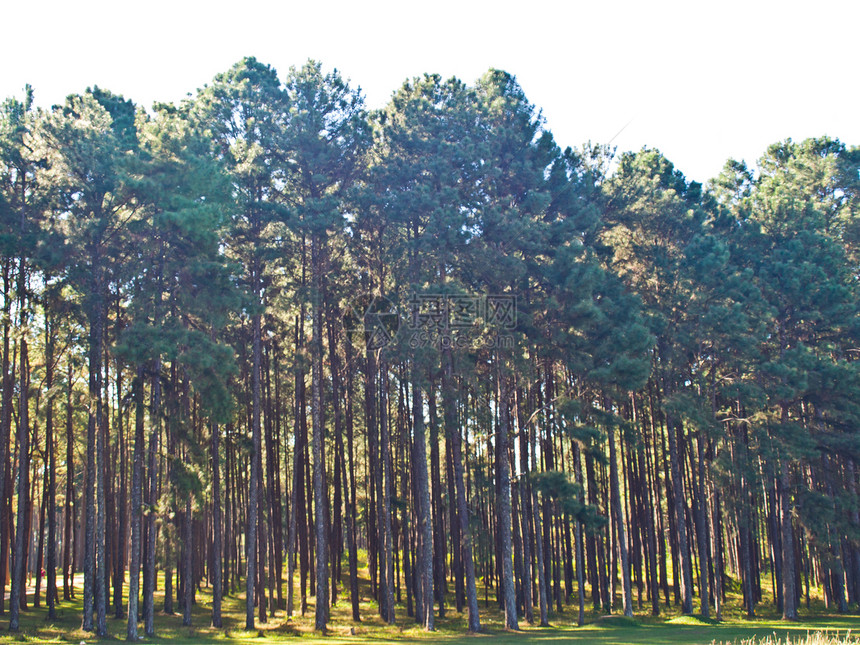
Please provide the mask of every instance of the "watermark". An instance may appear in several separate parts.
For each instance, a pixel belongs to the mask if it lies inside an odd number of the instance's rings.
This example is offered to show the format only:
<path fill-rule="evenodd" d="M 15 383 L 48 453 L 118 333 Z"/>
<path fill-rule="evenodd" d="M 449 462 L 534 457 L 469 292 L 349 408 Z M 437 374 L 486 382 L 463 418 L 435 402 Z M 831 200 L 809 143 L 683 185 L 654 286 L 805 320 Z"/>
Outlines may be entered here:
<path fill-rule="evenodd" d="M 513 349 L 514 341 L 512 334 L 488 334 L 474 335 L 466 334 L 459 330 L 447 333 L 441 333 L 436 331 L 418 330 L 408 332 L 408 343 L 410 348 L 415 349 L 430 347 L 438 347 L 444 349 L 451 349 L 472 350 L 501 348 L 499 349 Z"/>
<path fill-rule="evenodd" d="M 348 334 L 361 337 L 367 348 L 373 350 L 380 349 L 390 344 L 395 340 L 402 323 L 400 312 L 396 304 L 386 296 L 377 296 L 368 302 L 362 300 L 355 303 L 347 310 L 344 321 L 344 327 Z"/>
<path fill-rule="evenodd" d="M 500 348 L 511 349 L 514 344 L 513 332 L 517 326 L 517 303 L 515 295 L 464 295 L 413 293 L 401 309 L 390 297 L 378 296 L 366 304 L 362 301 L 352 304 L 343 323 L 347 331 L 362 338 L 369 349 L 380 349 L 400 340 L 413 349 L 432 347 L 472 350 Z"/>

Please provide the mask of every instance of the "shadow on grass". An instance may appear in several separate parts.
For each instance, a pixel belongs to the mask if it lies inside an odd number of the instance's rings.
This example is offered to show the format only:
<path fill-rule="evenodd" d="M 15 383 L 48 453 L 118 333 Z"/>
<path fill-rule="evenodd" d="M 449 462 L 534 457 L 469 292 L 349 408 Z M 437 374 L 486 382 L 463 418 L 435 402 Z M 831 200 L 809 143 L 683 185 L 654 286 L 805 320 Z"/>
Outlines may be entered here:
<path fill-rule="evenodd" d="M 631 618 L 589 610 L 583 627 L 575 627 L 576 608 L 572 604 L 564 612 L 550 614 L 551 627 L 542 628 L 528 625 L 521 619 L 521 631 L 511 632 L 503 628 L 503 616 L 495 602 L 479 603 L 483 633 L 466 634 L 467 616 L 447 607 L 445 619 L 437 619 L 437 631 L 427 634 L 407 615 L 403 603 L 397 605 L 397 625 L 386 625 L 377 614 L 375 602 L 370 598 L 368 579 L 360 578 L 361 622 L 352 621 L 347 584 L 340 588 L 340 601 L 331 608 L 330 630 L 324 636 L 314 631 L 314 597 L 308 596 L 306 616 L 300 616 L 300 589 L 294 589 L 296 610 L 291 618 L 280 608 L 264 623 L 257 622 L 254 630 L 245 631 L 245 603 L 243 594 L 231 594 L 222 601 L 223 628 L 210 627 L 211 589 L 204 587 L 197 592 L 197 602 L 192 610 L 192 627 L 183 627 L 181 614 L 156 614 L 156 637 L 141 639 L 142 643 L 264 643 L 295 642 L 298 638 L 303 643 L 425 643 L 507 645 L 527 643 L 598 645 L 671 645 L 675 644 L 706 645 L 737 642 L 751 638 L 778 637 L 802 638 L 807 632 L 824 631 L 837 632 L 860 631 L 860 616 L 828 615 L 822 604 L 813 602 L 807 618 L 797 623 L 784 623 L 768 603 L 760 605 L 761 617 L 751 621 L 743 620 L 740 602 L 731 596 L 724 609 L 725 620 L 719 623 L 696 616 L 680 616 L 673 607 L 661 607 L 664 615 L 654 618 L 644 611 Z M 82 593 L 73 602 L 60 602 L 55 621 L 46 621 L 47 608 L 29 609 L 21 613 L 21 632 L 8 633 L 8 612 L 0 617 L 0 642 L 68 643 L 125 642 L 126 618 L 108 617 L 108 636 L 98 640 L 92 633 L 81 631 Z M 163 607 L 163 586 L 160 580 L 155 608 Z M 405 591 L 401 589 L 401 600 L 405 600 Z"/>

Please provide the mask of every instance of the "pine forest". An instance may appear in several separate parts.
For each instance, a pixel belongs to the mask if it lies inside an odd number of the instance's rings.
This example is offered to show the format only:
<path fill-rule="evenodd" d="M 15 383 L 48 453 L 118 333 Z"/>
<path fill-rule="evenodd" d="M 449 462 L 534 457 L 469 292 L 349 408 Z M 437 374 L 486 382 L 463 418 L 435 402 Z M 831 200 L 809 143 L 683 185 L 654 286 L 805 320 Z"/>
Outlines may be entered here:
<path fill-rule="evenodd" d="M 623 153 L 601 143 L 562 148 L 513 75 L 493 68 L 472 84 L 428 74 L 405 81 L 382 110 L 369 110 L 358 86 L 313 60 L 284 74 L 247 57 L 180 103 L 143 107 L 96 85 L 50 109 L 36 108 L 32 87 L 0 106 L 0 319 L 0 611 L 14 632 L 26 615 L 52 618 L 74 599 L 82 599 L 81 629 L 104 637 L 115 620 L 131 640 L 158 635 L 156 616 L 178 613 L 187 626 L 205 593 L 206 622 L 221 627 L 224 602 L 241 599 L 244 628 L 256 629 L 277 616 L 309 619 L 317 633 L 374 619 L 433 631 L 446 616 L 463 615 L 463 632 L 481 632 L 489 615 L 501 616 L 502 628 L 549 624 L 560 616 L 693 614 L 720 621 L 732 593 L 748 619 L 768 610 L 795 621 L 818 602 L 836 614 L 860 611 L 860 149 L 829 137 L 774 142 L 753 166 L 732 159 L 706 184 L 690 180 L 655 148 Z"/>

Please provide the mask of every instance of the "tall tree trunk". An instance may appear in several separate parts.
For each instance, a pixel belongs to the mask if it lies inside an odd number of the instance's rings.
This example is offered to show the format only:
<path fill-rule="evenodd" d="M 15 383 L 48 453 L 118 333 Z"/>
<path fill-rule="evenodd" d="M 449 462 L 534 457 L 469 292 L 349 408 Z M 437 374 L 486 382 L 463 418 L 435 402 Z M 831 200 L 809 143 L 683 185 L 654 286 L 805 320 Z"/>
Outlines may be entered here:
<path fill-rule="evenodd" d="M 295 439 L 293 449 L 293 466 L 292 471 L 293 479 L 291 487 L 288 550 L 287 615 L 292 617 L 293 611 L 294 576 L 296 546 L 298 541 L 300 558 L 301 594 L 301 612 L 303 616 L 306 610 L 305 582 L 306 568 L 306 534 L 304 530 L 304 495 L 302 491 L 304 485 L 303 446 L 305 433 L 304 424 L 304 372 L 301 362 L 298 362 L 294 377 L 294 415 Z M 301 329 L 304 319 L 304 305 L 302 305 L 300 314 L 295 321 L 295 345 L 297 354 L 301 351 L 303 336 Z"/>
<path fill-rule="evenodd" d="M 313 336 L 312 353 L 312 401 L 314 509 L 316 552 L 316 591 L 315 628 L 320 631 L 326 631 L 328 613 L 329 591 L 328 585 L 327 502 L 324 455 L 324 438 L 322 389 L 323 371 L 322 280 L 322 263 L 319 232 L 312 235 L 312 275 L 313 289 L 312 332 Z"/>
<path fill-rule="evenodd" d="M 538 586 L 538 599 L 540 619 L 540 626 L 549 626 L 548 613 L 549 603 L 548 584 L 546 576 L 545 560 L 548 556 L 544 551 L 544 544 L 542 524 L 540 516 L 540 505 L 536 489 L 531 487 L 532 492 L 531 503 L 532 517 L 534 525 L 534 537 Z M 538 472 L 537 430 L 533 429 L 529 432 L 530 454 L 533 472 Z"/>
<path fill-rule="evenodd" d="M 381 592 L 385 599 L 383 619 L 389 624 L 395 623 L 394 591 L 395 582 L 394 577 L 393 542 L 391 512 L 391 503 L 393 482 L 388 405 L 388 367 L 384 360 L 379 360 L 380 381 L 378 389 L 379 411 L 380 449 L 379 470 L 377 478 L 379 485 L 378 495 L 380 500 L 379 509 L 380 537 L 382 558 L 381 577 L 385 582 Z"/>
<path fill-rule="evenodd" d="M 7 490 L 7 474 L 9 459 L 9 447 L 12 424 L 12 412 L 14 392 L 14 377 L 10 371 L 11 356 L 10 352 L 11 324 L 12 317 L 11 310 L 11 275 L 12 259 L 7 259 L 3 264 L 3 296 L 4 300 L 3 321 L 2 387 L 2 413 L 0 413 L 0 615 L 4 611 L 7 564 L 6 559 L 7 555 L 6 546 L 8 539 L 8 525 L 5 521 L 7 510 L 6 501 L 9 490 Z"/>
<path fill-rule="evenodd" d="M 696 491 L 698 500 L 696 511 L 696 522 L 699 557 L 700 597 L 702 616 L 707 619 L 710 617 L 709 576 L 708 519 L 705 478 L 704 439 L 701 429 L 697 436 L 697 455 L 696 464 L 697 470 Z"/>
<path fill-rule="evenodd" d="M 431 493 L 433 513 L 434 575 L 434 593 L 439 604 L 438 608 L 440 620 L 445 617 L 446 567 L 446 539 L 442 498 L 441 469 L 439 443 L 439 425 L 437 416 L 436 393 L 435 385 L 431 380 L 429 387 L 430 450 Z"/>
<path fill-rule="evenodd" d="M 460 429 L 457 425 L 454 389 L 453 384 L 453 360 L 450 348 L 444 348 L 443 353 L 442 385 L 443 389 L 443 414 L 447 441 L 451 441 L 451 449 L 460 541 L 456 548 L 458 549 L 465 574 L 466 595 L 469 615 L 468 620 L 468 628 L 470 632 L 479 632 L 481 628 L 478 607 L 474 564 L 472 554 L 472 544 L 466 493 L 462 453 Z"/>
<path fill-rule="evenodd" d="M 276 552 L 276 568 L 277 598 L 278 608 L 284 609 L 286 603 L 283 593 L 283 559 L 285 551 L 284 546 L 284 510 L 282 501 L 287 493 L 281 478 L 283 474 L 281 456 L 282 434 L 282 425 L 284 418 L 282 410 L 280 356 L 277 340 L 273 344 L 275 392 L 275 408 L 274 412 L 275 424 L 275 446 L 274 450 L 275 474 L 275 501 L 277 517 L 276 529 L 274 537 L 274 548 Z M 283 465 L 287 464 L 285 450 Z M 287 444 L 283 440 L 283 445 Z"/>
<path fill-rule="evenodd" d="M 234 501 L 232 471 L 231 424 L 227 423 L 224 429 L 224 450 L 225 454 L 224 475 L 224 497 L 225 505 L 222 523 L 224 530 L 224 538 L 222 542 L 222 584 L 221 597 L 235 593 L 235 579 L 233 575 L 235 547 L 234 535 L 235 521 Z"/>
<path fill-rule="evenodd" d="M 279 473 L 276 475 L 278 450 L 276 443 L 275 430 L 275 403 L 272 396 L 271 375 L 273 368 L 277 370 L 277 361 L 272 359 L 272 352 L 267 345 L 266 352 L 266 412 L 264 428 L 265 432 L 266 476 L 268 484 L 266 488 L 266 500 L 269 510 L 269 524 L 271 528 L 267 535 L 268 549 L 270 553 L 270 571 L 268 576 L 270 595 L 270 615 L 274 616 L 275 610 L 281 607 L 281 599 L 282 583 L 281 578 L 282 564 L 281 557 L 282 551 L 281 530 L 281 499 L 279 487 Z M 275 586 L 277 588 L 278 598 L 276 603 L 274 597 Z"/>
<path fill-rule="evenodd" d="M 251 413 L 252 437 L 252 449 L 250 457 L 250 472 L 248 494 L 248 518 L 246 540 L 246 612 L 245 629 L 254 630 L 254 616 L 256 583 L 256 561 L 258 514 L 258 503 L 260 479 L 257 456 L 261 450 L 261 420 L 260 416 L 261 394 L 261 355 L 262 351 L 261 330 L 261 313 L 255 313 L 252 317 L 253 348 L 252 367 L 252 409 Z M 259 294 L 259 268 L 255 266 L 254 273 L 255 293 Z"/>
<path fill-rule="evenodd" d="M 127 513 L 128 506 L 127 475 L 127 439 L 123 421 L 122 388 L 122 370 L 118 360 L 115 379 L 117 397 L 116 416 L 116 431 L 118 438 L 117 447 L 119 454 L 114 463 L 118 463 L 120 484 L 119 504 L 113 503 L 115 513 L 118 517 L 114 524 L 116 528 L 116 538 L 114 550 L 113 571 L 114 618 L 123 618 L 122 594 L 125 569 L 125 554 L 127 543 L 128 518 Z M 121 320 L 119 300 L 117 302 L 117 321 Z"/>
<path fill-rule="evenodd" d="M 417 571 L 420 583 L 421 601 L 420 605 L 422 612 L 420 622 L 427 631 L 434 631 L 433 540 L 430 489 L 428 479 L 423 399 L 419 382 L 417 366 L 413 362 L 412 386 L 414 461 L 412 468 L 417 496 L 418 524 L 419 533 Z"/>
<path fill-rule="evenodd" d="M 715 582 L 714 589 L 716 616 L 716 621 L 723 621 L 723 616 L 722 612 L 724 591 L 724 565 L 722 527 L 722 509 L 720 495 L 719 491 L 714 491 L 714 509 L 711 514 L 714 557 L 715 561 L 714 565 L 715 571 L 714 576 Z"/>
<path fill-rule="evenodd" d="M 183 494 L 185 498 L 184 509 L 181 516 L 182 526 L 180 562 L 181 574 L 181 598 L 180 602 L 183 610 L 182 626 L 190 626 L 192 622 L 191 612 L 194 601 L 194 563 L 195 541 L 193 537 L 194 519 L 192 509 L 192 491 L 184 487 Z M 179 388 L 181 417 L 187 427 L 188 436 L 190 440 L 196 442 L 199 429 L 191 410 L 190 384 L 186 370 L 182 367 Z M 187 469 L 190 465 L 189 449 L 187 443 L 180 447 L 182 460 Z"/>
<path fill-rule="evenodd" d="M 256 588 L 257 616 L 260 623 L 267 623 L 267 609 L 266 592 L 268 587 L 269 579 L 266 562 L 267 558 L 268 536 L 270 532 L 268 529 L 270 513 L 266 512 L 266 500 L 268 496 L 267 489 L 267 483 L 263 476 L 262 457 L 262 442 L 261 450 L 256 453 L 257 469 L 259 476 L 257 492 L 257 523 L 257 562 L 256 569 L 257 573 Z"/>
<path fill-rule="evenodd" d="M 380 562 L 379 551 L 379 535 L 378 506 L 380 502 L 379 486 L 377 479 L 379 468 L 377 405 L 377 372 L 375 352 L 365 347 L 364 369 L 365 447 L 366 458 L 365 479 L 368 494 L 367 531 L 368 545 L 368 562 L 371 596 L 376 598 L 380 617 L 383 611 L 384 595 L 379 588 L 384 582 L 379 575 Z"/>
<path fill-rule="evenodd" d="M 293 453 L 292 483 L 290 489 L 289 517 L 287 555 L 287 616 L 291 617 L 293 613 L 293 607 L 295 560 L 296 543 L 298 538 L 297 533 L 297 511 L 299 495 L 298 489 L 301 484 L 301 472 L 299 455 L 301 454 L 301 436 L 299 418 L 299 400 L 298 387 L 301 376 L 298 369 L 295 378 L 296 389 L 295 398 L 295 425 L 296 429 Z"/>
<path fill-rule="evenodd" d="M 659 603 L 659 592 L 657 568 L 657 539 L 652 510 L 655 506 L 651 496 L 652 492 L 647 483 L 647 473 L 644 450 L 641 445 L 636 450 L 636 456 L 643 482 L 646 509 L 644 509 L 645 526 L 650 574 L 649 579 L 649 594 L 651 598 L 652 610 L 652 615 L 656 616 L 660 614 Z"/>
<path fill-rule="evenodd" d="M 163 612 L 169 615 L 174 614 L 174 566 L 177 579 L 182 568 L 176 563 L 176 543 L 181 537 L 180 529 L 181 513 L 177 506 L 177 442 L 178 426 L 181 422 L 177 395 L 179 384 L 176 360 L 170 362 L 170 379 L 165 402 L 166 419 L 165 434 L 167 452 L 164 460 L 166 473 L 162 497 L 167 508 L 168 517 L 162 524 L 162 549 L 164 565 L 164 593 Z M 177 583 L 177 595 L 180 590 Z"/>
<path fill-rule="evenodd" d="M 677 429 L 672 418 L 666 412 L 666 432 L 668 440 L 670 468 L 673 492 L 673 503 L 677 537 L 680 556 L 680 588 L 682 599 L 682 614 L 692 614 L 693 610 L 690 556 L 685 517 L 685 502 L 683 484 L 680 469 L 677 442 Z"/>
<path fill-rule="evenodd" d="M 101 424 L 102 406 L 101 368 L 102 348 L 101 284 L 96 275 L 91 296 L 89 347 L 89 385 L 88 418 L 86 451 L 87 455 L 85 492 L 84 596 L 82 630 L 94 631 L 93 614 L 97 601 L 100 587 L 103 599 L 104 583 L 103 575 L 99 584 L 96 574 L 96 539 L 103 544 L 103 537 L 97 533 L 96 520 L 95 492 L 97 473 L 96 455 L 97 431 Z"/>
<path fill-rule="evenodd" d="M 298 434 L 298 439 L 296 443 L 295 467 L 298 478 L 295 487 L 296 505 L 298 521 L 301 604 L 301 615 L 305 616 L 307 609 L 308 575 L 309 575 L 311 550 L 310 541 L 310 529 L 308 517 L 308 499 L 305 492 L 311 483 L 307 473 L 307 445 L 308 441 L 306 388 L 304 367 L 300 367 L 299 380 L 296 388 L 298 400 L 297 414 Z M 302 327 L 300 337 L 300 347 L 304 347 L 304 331 Z M 304 306 L 300 320 L 304 321 Z"/>
<path fill-rule="evenodd" d="M 357 493 L 356 489 L 354 449 L 354 422 L 352 402 L 353 390 L 353 364 L 350 349 L 350 344 L 346 342 L 346 364 L 347 372 L 346 415 L 347 449 L 349 482 L 346 481 L 346 470 L 344 474 L 344 489 L 350 496 L 350 500 L 347 504 L 347 521 L 349 549 L 349 562 L 350 592 L 353 621 L 360 621 L 358 586 L 357 557 L 356 528 Z"/>
<path fill-rule="evenodd" d="M 518 630 L 515 586 L 513 576 L 512 551 L 512 514 L 510 468 L 508 452 L 508 438 L 510 431 L 510 413 L 509 409 L 510 393 L 510 378 L 499 373 L 499 422 L 497 440 L 497 470 L 499 482 L 500 498 L 498 503 L 501 540 L 501 558 L 502 592 L 505 615 L 505 625 L 507 629 Z"/>
<path fill-rule="evenodd" d="M 47 561 L 47 584 L 46 599 L 48 607 L 48 620 L 56 620 L 56 610 L 55 606 L 57 599 L 56 570 L 57 565 L 56 548 L 56 471 L 55 444 L 53 420 L 54 406 L 54 331 L 51 317 L 49 313 L 46 317 L 46 369 L 45 386 L 47 394 L 46 426 L 46 456 L 48 475 L 47 498 L 48 528 Z"/>
<path fill-rule="evenodd" d="M 583 626 L 584 621 L 585 588 L 584 581 L 583 533 L 582 523 L 578 518 L 575 523 L 575 538 L 576 560 L 578 591 L 578 618 L 577 622 L 578 626 Z M 580 488 L 579 499 L 580 503 L 584 504 L 583 493 L 583 479 L 581 461 L 580 449 L 578 445 L 574 445 L 574 459 L 575 479 Z"/>
<path fill-rule="evenodd" d="M 63 594 L 64 600 L 69 601 L 73 596 L 73 565 L 74 557 L 72 551 L 73 532 L 74 486 L 74 462 L 73 443 L 74 445 L 72 406 L 73 374 L 72 362 L 69 360 L 67 368 L 66 411 L 65 437 L 66 441 L 66 474 L 64 520 L 63 557 Z M 0 436 L 0 469 L 2 471 L 3 455 L 5 451 L 4 440 Z M 2 504 L 2 473 L 0 473 L 0 504 Z M 2 584 L 0 584 L 0 596 L 3 595 Z"/>
<path fill-rule="evenodd" d="M 30 512 L 29 489 L 29 397 L 29 365 L 27 340 L 22 336 L 20 341 L 18 439 L 18 456 L 17 494 L 18 498 L 15 542 L 10 597 L 10 619 L 9 630 L 16 632 L 20 629 L 20 613 L 22 597 L 27 592 L 23 588 L 25 573 L 25 543 L 28 539 L 27 530 L 27 516 Z M 22 319 L 22 330 L 25 322 Z"/>
<path fill-rule="evenodd" d="M 794 542 L 790 505 L 790 498 L 788 464 L 783 457 L 780 461 L 779 486 L 779 514 L 782 542 L 783 620 L 798 620 Z"/>
<path fill-rule="evenodd" d="M 191 613 L 193 601 L 193 589 L 194 585 L 193 576 L 193 541 L 191 492 L 186 492 L 185 508 L 183 516 L 183 534 L 182 538 L 183 546 L 183 613 L 182 626 L 190 626 L 192 623 Z"/>
<path fill-rule="evenodd" d="M 340 520 L 341 507 L 345 513 L 343 520 L 346 526 L 346 538 L 350 571 L 350 584 L 353 620 L 358 620 L 357 579 L 353 581 L 353 576 L 358 574 L 352 570 L 352 563 L 355 556 L 355 540 L 353 515 L 355 511 L 354 501 L 348 497 L 351 489 L 347 477 L 346 455 L 343 442 L 344 408 L 343 372 L 340 356 L 337 350 L 337 339 L 334 322 L 338 318 L 330 305 L 327 310 L 328 317 L 327 326 L 332 379 L 332 398 L 334 414 L 336 463 L 334 477 L 336 483 L 335 510 L 333 514 L 342 534 L 343 530 Z M 352 442 L 353 424 L 351 403 L 352 377 L 348 371 L 346 390 L 346 421 L 349 445 L 350 472 L 352 472 Z M 339 549 L 332 549 L 332 555 L 339 568 L 342 549 L 342 540 L 340 540 Z M 347 342 L 347 370 L 351 370 L 349 348 Z M 332 597 L 334 602 L 335 592 L 335 585 L 333 584 Z"/>
<path fill-rule="evenodd" d="M 750 536 L 750 523 L 749 507 L 747 503 L 750 493 L 747 482 L 746 470 L 747 460 L 741 459 L 740 450 L 746 455 L 746 448 L 743 442 L 734 441 L 730 445 L 731 449 L 732 464 L 738 475 L 738 502 L 736 508 L 736 524 L 739 535 L 739 554 L 743 601 L 747 618 L 753 618 L 755 614 L 755 603 L 753 577 L 752 547 Z"/>
<path fill-rule="evenodd" d="M 534 610 L 532 564 L 532 554 L 531 550 L 532 540 L 531 528 L 532 506 L 532 492 L 529 477 L 531 473 L 529 462 L 528 425 L 525 418 L 526 412 L 522 404 L 520 389 L 515 389 L 516 413 L 519 430 L 519 451 L 521 476 L 520 495 L 522 501 L 520 515 L 523 562 L 523 602 L 525 618 L 529 624 L 534 624 Z"/>
<path fill-rule="evenodd" d="M 133 388 L 135 407 L 135 433 L 130 510 L 131 530 L 131 547 L 129 571 L 129 587 L 128 604 L 127 641 L 138 641 L 138 612 L 141 559 L 142 497 L 143 478 L 144 442 L 144 368 L 142 364 L 138 366 Z"/>
<path fill-rule="evenodd" d="M 104 400 L 99 398 L 99 406 L 96 452 L 97 458 L 96 485 L 97 508 L 95 544 L 96 554 L 95 604 L 96 608 L 96 634 L 104 637 L 107 633 L 107 612 L 108 592 L 107 541 L 108 537 L 106 528 L 107 498 L 107 472 L 109 455 L 107 417 L 105 410 Z M 99 330 L 103 335 L 105 328 L 105 307 L 99 307 L 98 311 L 99 319 Z M 105 378 L 100 385 L 107 383 Z M 102 344 L 99 348 L 104 351 Z"/>
<path fill-rule="evenodd" d="M 150 432 L 148 446 L 147 464 L 148 482 L 145 486 L 147 490 L 148 507 L 146 515 L 146 545 L 143 576 L 144 596 L 143 610 L 144 618 L 144 632 L 147 637 L 152 637 L 154 633 L 154 593 L 156 581 L 155 557 L 156 543 L 156 520 L 155 507 L 158 496 L 158 487 L 157 458 L 161 433 L 161 360 L 156 357 L 153 366 L 150 413 Z"/>
<path fill-rule="evenodd" d="M 375 591 L 380 617 L 387 617 L 386 601 L 388 597 L 385 554 L 384 549 L 384 531 L 382 521 L 383 513 L 383 468 L 380 456 L 379 419 L 381 415 L 379 390 L 382 386 L 378 381 L 379 371 L 376 359 L 376 351 L 368 348 L 366 352 L 365 383 L 365 405 L 366 409 L 367 445 L 370 479 L 370 497 L 371 513 L 369 513 L 368 532 L 370 541 L 369 558 L 372 592 L 376 581 Z"/>
<path fill-rule="evenodd" d="M 220 438 L 220 429 L 217 423 L 213 422 L 210 425 L 210 455 L 212 474 L 212 518 L 213 534 L 211 564 L 213 593 L 211 625 L 216 628 L 222 628 L 221 608 L 223 588 L 222 573 L 222 541 L 221 537 L 222 529 L 221 503 L 220 456 L 219 442 Z"/>
<path fill-rule="evenodd" d="M 617 547 L 620 557 L 623 589 L 624 615 L 628 617 L 633 617 L 632 596 L 629 560 L 626 533 L 624 522 L 624 512 L 621 501 L 617 453 L 615 442 L 615 430 L 611 426 L 608 431 L 610 454 L 609 462 L 610 468 L 610 481 L 612 513 L 614 519 L 617 539 Z"/>

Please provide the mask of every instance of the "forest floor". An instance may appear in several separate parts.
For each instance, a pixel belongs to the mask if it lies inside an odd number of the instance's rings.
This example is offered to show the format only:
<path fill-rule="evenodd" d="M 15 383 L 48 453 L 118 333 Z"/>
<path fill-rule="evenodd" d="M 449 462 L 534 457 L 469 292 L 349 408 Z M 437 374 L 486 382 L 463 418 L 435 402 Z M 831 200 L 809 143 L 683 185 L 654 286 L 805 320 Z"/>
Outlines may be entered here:
<path fill-rule="evenodd" d="M 274 643 L 300 640 L 308 645 L 317 644 L 435 643 L 481 645 L 559 645 L 566 643 L 581 645 L 668 645 L 672 644 L 715 645 L 758 642 L 769 637 L 771 643 L 800 641 L 808 634 L 827 631 L 832 635 L 856 637 L 860 632 L 860 615 L 840 615 L 827 611 L 821 601 L 813 596 L 810 606 L 801 605 L 801 620 L 795 624 L 781 621 L 768 595 L 758 608 L 758 618 L 751 620 L 743 619 L 740 600 L 735 593 L 730 593 L 723 611 L 723 622 L 706 621 L 696 616 L 680 616 L 676 609 L 661 605 L 662 616 L 652 617 L 647 603 L 639 610 L 634 590 L 635 619 L 602 615 L 586 604 L 586 625 L 576 627 L 577 604 L 568 605 L 563 612 L 550 614 L 551 627 L 530 626 L 522 619 L 519 632 L 506 631 L 492 591 L 489 602 L 485 605 L 483 587 L 479 588 L 482 634 L 466 635 L 466 616 L 449 608 L 444 619 L 437 619 L 437 632 L 425 633 L 407 615 L 405 604 L 396 605 L 397 625 L 385 625 L 377 615 L 375 602 L 369 598 L 367 580 L 362 580 L 361 623 L 352 622 L 347 588 L 341 590 L 340 601 L 333 607 L 329 631 L 324 636 L 314 631 L 313 597 L 309 597 L 307 615 L 287 618 L 285 611 L 280 611 L 252 631 L 244 631 L 244 593 L 233 594 L 223 600 L 223 628 L 211 628 L 211 587 L 200 588 L 192 614 L 192 627 L 183 627 L 181 611 L 171 615 L 156 613 L 155 638 L 142 638 L 141 643 L 177 644 L 182 643 Z M 29 608 L 21 613 L 21 631 L 17 633 L 8 632 L 8 610 L 0 619 L 0 642 L 77 643 L 116 642 L 125 640 L 127 620 L 114 618 L 112 610 L 108 612 L 108 636 L 101 639 L 81 629 L 82 600 L 81 579 L 76 579 L 76 599 L 58 604 L 56 621 L 48 621 L 43 595 L 41 608 L 33 608 L 32 588 L 28 589 Z M 163 608 L 163 587 L 160 580 L 155 607 Z M 295 594 L 296 608 L 300 607 L 298 587 Z M 860 643 L 852 639 L 838 642 Z"/>

